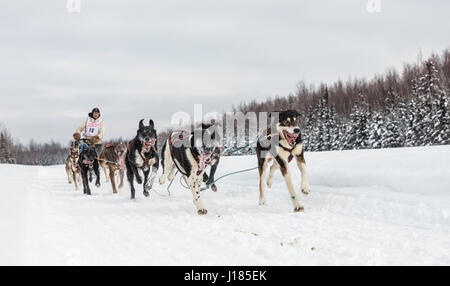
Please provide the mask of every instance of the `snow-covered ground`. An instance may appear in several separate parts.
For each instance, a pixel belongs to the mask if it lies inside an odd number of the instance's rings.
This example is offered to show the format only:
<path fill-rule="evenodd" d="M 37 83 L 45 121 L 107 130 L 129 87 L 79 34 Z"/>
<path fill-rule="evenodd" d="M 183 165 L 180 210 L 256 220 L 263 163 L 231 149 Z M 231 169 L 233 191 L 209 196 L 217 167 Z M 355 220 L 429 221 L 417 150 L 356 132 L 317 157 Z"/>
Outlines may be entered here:
<path fill-rule="evenodd" d="M 93 186 L 93 196 L 87 197 L 68 184 L 63 166 L 45 167 L 34 167 L 11 165 L 0 165 L 0 265 L 77 265 L 192 265 L 450 265 L 450 146 L 400 149 L 311 153 L 306 154 L 311 192 L 308 196 L 301 194 L 301 201 L 305 208 L 305 213 L 294 213 L 282 176 L 277 172 L 273 187 L 266 192 L 268 205 L 258 206 L 258 178 L 257 170 L 225 178 L 218 183 L 219 192 L 204 191 L 202 197 L 209 215 L 197 216 L 191 193 L 180 186 L 178 177 L 172 187 L 172 196 L 168 198 L 164 188 L 155 183 L 155 191 L 146 199 L 139 190 L 136 201 L 130 201 L 128 184 L 115 196 L 102 174 L 102 186 L 98 189 Z M 223 157 L 216 176 L 233 171 L 256 166 L 256 157 Z M 299 195 L 300 177 L 294 162 L 290 166 Z"/>

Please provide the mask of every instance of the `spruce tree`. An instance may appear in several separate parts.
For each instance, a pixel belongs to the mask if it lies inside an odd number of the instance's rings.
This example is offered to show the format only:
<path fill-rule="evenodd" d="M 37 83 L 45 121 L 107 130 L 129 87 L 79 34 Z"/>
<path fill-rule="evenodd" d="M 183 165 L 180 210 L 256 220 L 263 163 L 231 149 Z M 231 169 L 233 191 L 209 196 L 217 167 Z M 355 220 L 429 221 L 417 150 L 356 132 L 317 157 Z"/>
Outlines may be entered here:
<path fill-rule="evenodd" d="M 435 104 L 437 109 L 436 113 L 432 117 L 433 128 L 433 132 L 431 136 L 431 140 L 433 144 L 438 144 L 436 145 L 445 144 L 450 144 L 450 115 L 448 101 L 448 96 L 446 92 L 442 91 L 438 95 L 438 97 Z"/>
<path fill-rule="evenodd" d="M 379 113 L 375 112 L 372 117 L 369 126 L 370 131 L 368 148 L 369 147 L 370 148 L 376 149 L 383 148 L 383 142 L 385 138 L 384 137 L 386 132 L 384 126 L 385 128 L 385 124 L 383 116 Z"/>
<path fill-rule="evenodd" d="M 350 121 L 348 125 L 345 137 L 345 142 L 344 149 L 364 149 L 369 147 L 369 136 L 370 138 L 369 125 L 370 111 L 364 95 L 360 93 L 354 105 L 350 114 Z"/>

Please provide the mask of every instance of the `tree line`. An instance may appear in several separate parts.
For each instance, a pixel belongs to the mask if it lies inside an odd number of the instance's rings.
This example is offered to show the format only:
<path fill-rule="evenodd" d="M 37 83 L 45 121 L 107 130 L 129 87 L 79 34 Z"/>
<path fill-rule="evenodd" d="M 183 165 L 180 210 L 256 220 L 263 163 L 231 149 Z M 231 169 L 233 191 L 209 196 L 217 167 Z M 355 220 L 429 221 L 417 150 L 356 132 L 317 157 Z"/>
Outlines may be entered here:
<path fill-rule="evenodd" d="M 62 145 L 62 144 L 52 141 L 49 143 L 38 143 L 32 140 L 26 145 L 14 141 L 9 131 L 4 127 L 0 126 L 0 164 L 12 164 L 35 165 L 41 165 L 46 166 L 51 165 L 64 164 L 68 153 L 68 147 Z"/>
<path fill-rule="evenodd" d="M 448 102 L 450 93 L 450 50 L 446 49 L 441 55 L 434 54 L 425 60 L 420 60 L 413 64 L 405 64 L 401 75 L 394 70 L 388 70 L 385 74 L 376 76 L 370 81 L 359 79 L 350 80 L 346 82 L 338 81 L 329 85 L 321 84 L 317 87 L 308 86 L 304 83 L 299 84 L 296 94 L 291 94 L 286 97 L 269 98 L 260 102 L 254 101 L 240 104 L 232 110 L 246 113 L 251 111 L 256 112 L 293 109 L 300 111 L 301 115 L 302 136 L 306 151 L 322 151 L 387 148 L 422 146 L 450 144 L 450 115 Z M 246 154 L 253 153 L 254 149 L 250 148 L 239 153 Z"/>

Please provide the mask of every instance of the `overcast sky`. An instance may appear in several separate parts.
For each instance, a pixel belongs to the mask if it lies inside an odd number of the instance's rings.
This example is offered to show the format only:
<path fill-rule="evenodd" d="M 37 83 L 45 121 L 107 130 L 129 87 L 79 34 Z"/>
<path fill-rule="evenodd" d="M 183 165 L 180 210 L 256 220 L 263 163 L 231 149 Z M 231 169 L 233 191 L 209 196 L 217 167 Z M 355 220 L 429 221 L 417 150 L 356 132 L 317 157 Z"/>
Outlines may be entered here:
<path fill-rule="evenodd" d="M 226 111 L 238 102 L 295 92 L 297 81 L 304 80 L 310 83 L 330 82 L 351 77 L 370 77 L 391 67 L 401 68 L 403 62 L 415 61 L 420 50 L 425 55 L 450 47 L 450 1 L 432 0 L 415 1 L 381 0 L 381 13 L 369 13 L 366 8 L 367 0 L 287 1 L 247 0 L 166 0 L 162 1 L 140 0 L 81 0 L 81 13 L 68 13 L 65 0 L 0 0 L 0 122 L 4 123 L 15 137 L 25 144 L 32 138 L 42 143 L 52 139 L 64 143 L 68 142 L 76 128 L 94 106 L 100 107 L 106 126 L 106 138 L 134 136 L 140 118 L 153 118 L 158 129 L 168 128 L 171 115 L 177 111 L 193 112 L 193 103 L 202 103 L 204 111 Z"/>

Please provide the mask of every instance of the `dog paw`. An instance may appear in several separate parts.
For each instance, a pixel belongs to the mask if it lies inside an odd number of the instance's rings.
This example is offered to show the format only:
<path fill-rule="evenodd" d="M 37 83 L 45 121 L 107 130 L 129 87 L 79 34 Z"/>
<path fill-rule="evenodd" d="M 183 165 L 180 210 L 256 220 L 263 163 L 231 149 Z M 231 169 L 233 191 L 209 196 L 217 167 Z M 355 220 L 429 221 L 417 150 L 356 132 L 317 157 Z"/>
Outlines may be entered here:
<path fill-rule="evenodd" d="M 136 181 L 138 184 L 142 184 L 142 178 L 140 176 L 136 176 Z"/>
<path fill-rule="evenodd" d="M 152 189 L 152 185 L 150 184 L 145 184 L 144 189 L 146 191 L 150 191 Z"/>
<path fill-rule="evenodd" d="M 304 207 L 302 206 L 298 206 L 294 208 L 294 212 L 303 212 L 304 211 Z"/>
<path fill-rule="evenodd" d="M 121 184 L 117 187 L 120 189 L 123 188 L 123 184 Z"/>
<path fill-rule="evenodd" d="M 143 193 L 145 197 L 148 197 L 149 195 L 149 193 L 146 189 Z"/>
<path fill-rule="evenodd" d="M 268 188 L 270 189 L 272 186 L 272 180 L 269 179 L 269 181 L 268 179 L 266 183 Z"/>
<path fill-rule="evenodd" d="M 212 185 L 211 188 L 212 191 L 217 192 L 217 186 L 216 185 Z"/>
<path fill-rule="evenodd" d="M 207 214 L 207 210 L 205 209 L 201 209 L 199 210 L 198 211 L 198 215 L 206 215 Z"/>
<path fill-rule="evenodd" d="M 97 182 L 95 185 L 97 188 L 101 186 L 100 182 Z"/>
<path fill-rule="evenodd" d="M 259 203 L 259 205 L 266 205 L 266 199 L 264 198 L 260 198 Z"/>
<path fill-rule="evenodd" d="M 304 187 L 306 188 L 302 188 L 301 191 L 303 194 L 307 195 L 311 192 L 310 191 L 309 187 Z"/>

